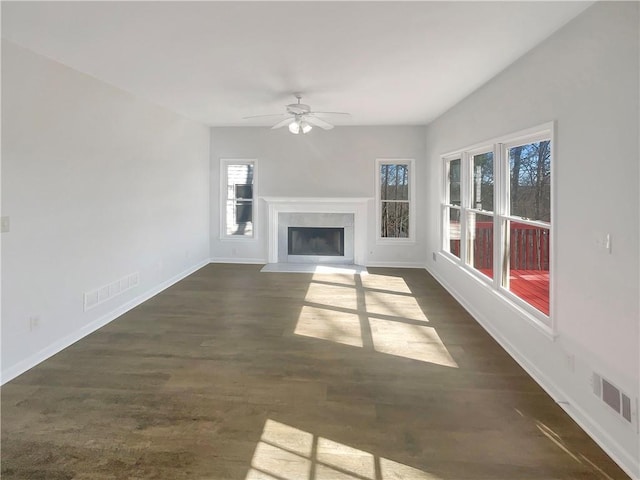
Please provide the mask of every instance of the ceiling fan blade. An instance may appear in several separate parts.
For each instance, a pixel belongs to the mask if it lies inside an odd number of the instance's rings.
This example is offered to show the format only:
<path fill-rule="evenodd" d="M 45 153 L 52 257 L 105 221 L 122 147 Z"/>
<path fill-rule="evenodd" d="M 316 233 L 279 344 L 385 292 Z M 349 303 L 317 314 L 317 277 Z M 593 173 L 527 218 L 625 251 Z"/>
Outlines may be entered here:
<path fill-rule="evenodd" d="M 327 130 L 334 128 L 335 127 L 331 124 L 319 118 L 312 116 L 305 116 L 305 120 L 310 124 L 321 128 Z"/>
<path fill-rule="evenodd" d="M 287 114 L 283 113 L 280 113 L 278 114 L 271 114 L 261 115 L 257 115 L 242 117 L 244 119 L 263 118 L 270 117 L 281 117 Z"/>
<path fill-rule="evenodd" d="M 342 115 L 351 116 L 351 114 L 346 112 L 327 112 L 313 111 L 308 113 L 310 115 Z"/>
<path fill-rule="evenodd" d="M 271 129 L 277 129 L 288 125 L 294 121 L 295 121 L 295 117 L 289 117 L 277 123 L 273 126 L 272 125 Z"/>

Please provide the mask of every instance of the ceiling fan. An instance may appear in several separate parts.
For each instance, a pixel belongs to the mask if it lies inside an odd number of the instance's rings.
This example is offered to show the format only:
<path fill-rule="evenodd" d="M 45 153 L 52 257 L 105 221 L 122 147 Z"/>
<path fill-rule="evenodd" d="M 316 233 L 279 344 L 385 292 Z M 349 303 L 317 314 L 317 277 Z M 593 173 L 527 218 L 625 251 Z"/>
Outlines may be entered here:
<path fill-rule="evenodd" d="M 319 115 L 350 115 L 349 113 L 341 112 L 326 112 L 312 111 L 309 105 L 301 103 L 302 96 L 299 94 L 294 94 L 298 102 L 286 105 L 286 113 L 277 114 L 259 115 L 244 117 L 244 119 L 256 118 L 277 117 L 287 116 L 286 118 L 273 125 L 270 129 L 276 129 L 287 126 L 290 132 L 294 134 L 304 133 L 305 134 L 311 131 L 314 125 L 328 131 L 335 126 L 319 117 Z"/>

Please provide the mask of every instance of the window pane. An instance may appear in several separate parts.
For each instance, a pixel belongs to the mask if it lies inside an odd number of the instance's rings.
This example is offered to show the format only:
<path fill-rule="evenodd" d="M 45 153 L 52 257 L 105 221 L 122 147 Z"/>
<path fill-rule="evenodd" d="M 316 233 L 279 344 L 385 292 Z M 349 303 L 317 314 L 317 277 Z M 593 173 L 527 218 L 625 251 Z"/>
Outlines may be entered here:
<path fill-rule="evenodd" d="M 253 236 L 253 188 L 254 164 L 229 164 L 227 167 L 227 194 L 226 217 L 226 234 L 236 236 Z"/>
<path fill-rule="evenodd" d="M 409 178 L 409 174 L 408 165 L 404 164 L 399 164 L 395 165 L 389 164 L 380 164 L 380 176 L 381 186 L 380 191 L 382 200 L 408 200 L 409 198 L 408 190 Z"/>
<path fill-rule="evenodd" d="M 253 185 L 249 184 L 236 184 L 235 187 L 235 199 L 253 199 Z"/>
<path fill-rule="evenodd" d="M 448 224 L 449 252 L 456 256 L 460 259 L 460 240 L 461 236 L 460 234 L 461 230 L 460 223 L 460 209 L 451 208 L 447 208 Z"/>
<path fill-rule="evenodd" d="M 390 202 L 382 201 L 382 208 L 381 231 L 381 237 L 386 238 L 409 238 L 409 202 Z"/>
<path fill-rule="evenodd" d="M 494 207 L 494 179 L 493 156 L 493 152 L 489 152 L 473 156 L 473 179 L 471 195 L 472 208 L 488 211 L 493 211 Z"/>
<path fill-rule="evenodd" d="M 545 314 L 549 316 L 550 232 L 548 228 L 533 226 L 520 223 L 507 221 L 506 229 L 509 248 L 508 253 L 509 274 L 504 286 L 517 296 Z"/>
<path fill-rule="evenodd" d="M 227 174 L 228 198 L 252 198 L 253 194 L 252 190 L 253 178 L 253 165 L 249 164 L 242 164 L 238 165 L 228 165 Z M 237 196 L 238 193 L 243 196 Z M 250 197 L 246 195 L 250 193 Z"/>
<path fill-rule="evenodd" d="M 253 201 L 242 201 L 228 200 L 227 203 L 226 214 L 227 222 L 226 233 L 227 235 L 250 236 L 253 234 L 253 210 Z"/>
<path fill-rule="evenodd" d="M 236 209 L 235 216 L 236 224 L 246 224 L 247 222 L 251 222 L 252 218 L 252 207 L 253 201 L 236 201 Z"/>
<path fill-rule="evenodd" d="M 461 163 L 460 159 L 456 159 L 449 162 L 449 177 L 448 181 L 449 185 L 449 204 L 454 205 L 460 205 L 460 197 L 461 189 L 460 191 L 461 173 Z"/>
<path fill-rule="evenodd" d="M 509 148 L 510 186 L 510 215 L 535 220 L 550 222 L 550 202 L 551 158 L 550 141 L 542 141 Z"/>
<path fill-rule="evenodd" d="M 473 212 L 468 212 L 467 221 L 468 263 L 482 273 L 490 278 L 493 278 L 493 235 L 494 229 L 493 216 L 477 214 Z"/>

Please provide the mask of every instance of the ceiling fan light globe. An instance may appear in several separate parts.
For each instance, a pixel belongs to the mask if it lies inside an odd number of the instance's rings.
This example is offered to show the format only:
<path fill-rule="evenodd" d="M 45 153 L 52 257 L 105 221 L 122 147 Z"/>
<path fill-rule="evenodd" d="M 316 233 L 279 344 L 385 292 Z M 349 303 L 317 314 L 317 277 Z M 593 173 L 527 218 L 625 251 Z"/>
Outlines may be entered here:
<path fill-rule="evenodd" d="M 288 127 L 289 131 L 293 134 L 299 134 L 300 132 L 300 123 L 297 121 L 293 121 L 295 122 L 290 123 Z"/>
<path fill-rule="evenodd" d="M 312 129 L 312 125 L 311 125 L 305 121 L 304 121 L 300 123 L 300 127 L 302 131 L 303 134 L 309 133 Z"/>

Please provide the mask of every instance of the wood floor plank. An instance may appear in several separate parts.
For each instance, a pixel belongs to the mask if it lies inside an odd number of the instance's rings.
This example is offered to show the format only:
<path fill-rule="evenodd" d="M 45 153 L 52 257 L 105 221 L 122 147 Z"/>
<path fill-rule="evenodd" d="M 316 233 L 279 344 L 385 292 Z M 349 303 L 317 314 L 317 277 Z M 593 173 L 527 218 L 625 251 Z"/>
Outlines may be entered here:
<path fill-rule="evenodd" d="M 92 480 L 148 479 L 389 480 L 512 480 L 625 479 L 629 478 L 495 342 L 425 270 L 371 268 L 369 275 L 282 273 L 260 273 L 260 266 L 212 264 L 202 269 L 2 387 L 2 433 L 1 474 L 3 479 Z"/>

